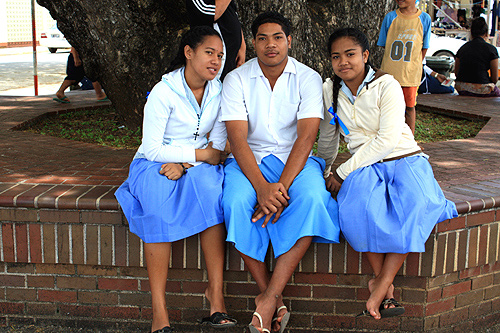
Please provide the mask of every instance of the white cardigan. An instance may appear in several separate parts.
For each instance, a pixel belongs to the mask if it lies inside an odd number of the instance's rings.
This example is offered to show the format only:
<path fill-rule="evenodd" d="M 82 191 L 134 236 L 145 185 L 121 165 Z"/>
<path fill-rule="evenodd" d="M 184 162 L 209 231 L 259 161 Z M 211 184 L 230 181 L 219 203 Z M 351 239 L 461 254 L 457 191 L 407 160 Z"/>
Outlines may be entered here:
<path fill-rule="evenodd" d="M 220 113 L 220 100 L 222 85 L 219 80 L 208 81 L 205 88 L 205 93 L 199 127 L 197 112 L 194 106 L 190 102 L 185 91 L 183 82 L 184 69 L 180 68 L 163 76 L 161 81 L 155 85 L 150 94 L 144 109 L 143 132 L 142 143 L 134 158 L 145 158 L 151 161 L 166 163 L 171 162 L 185 162 L 195 164 L 195 149 L 204 149 L 209 143 L 207 135 L 210 131 L 210 139 L 215 149 L 224 150 L 226 141 L 226 133 L 225 124 L 219 121 Z"/>
<path fill-rule="evenodd" d="M 402 90 L 398 82 L 389 73 L 378 77 L 379 73 L 376 78 L 362 89 L 352 104 L 344 92 L 339 91 L 337 114 L 349 131 L 347 135 L 341 130 L 352 156 L 347 161 L 339 166 L 336 171 L 340 179 L 345 179 L 350 173 L 359 168 L 367 166 L 385 159 L 412 153 L 420 149 L 417 144 L 409 127 L 405 122 L 405 104 Z M 330 78 L 323 84 L 324 118 L 320 125 L 320 136 L 318 142 L 318 156 L 326 160 L 325 177 L 329 174 L 331 166 L 337 155 L 339 133 L 337 126 L 328 124 L 333 117 L 327 110 L 332 106 L 333 92 L 333 82 Z"/>

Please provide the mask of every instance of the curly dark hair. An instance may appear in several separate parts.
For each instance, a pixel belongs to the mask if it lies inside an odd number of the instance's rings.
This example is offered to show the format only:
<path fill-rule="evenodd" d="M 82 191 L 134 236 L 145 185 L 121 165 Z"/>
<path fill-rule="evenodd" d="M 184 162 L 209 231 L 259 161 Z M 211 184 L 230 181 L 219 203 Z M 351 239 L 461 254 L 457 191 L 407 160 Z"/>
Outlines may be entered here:
<path fill-rule="evenodd" d="M 292 30 L 290 21 L 281 14 L 277 12 L 273 11 L 267 11 L 269 12 L 264 12 L 257 16 L 253 22 L 251 27 L 253 38 L 255 38 L 259 27 L 266 23 L 275 23 L 281 26 L 283 31 L 288 38 Z"/>

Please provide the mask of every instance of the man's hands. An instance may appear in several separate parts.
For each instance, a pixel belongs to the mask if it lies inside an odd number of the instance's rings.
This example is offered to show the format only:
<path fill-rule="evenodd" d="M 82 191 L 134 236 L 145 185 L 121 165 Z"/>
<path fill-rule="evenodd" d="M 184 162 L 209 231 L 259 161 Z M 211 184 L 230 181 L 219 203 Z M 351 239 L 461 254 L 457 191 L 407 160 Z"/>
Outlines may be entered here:
<path fill-rule="evenodd" d="M 290 198 L 283 184 L 279 183 L 265 183 L 256 190 L 258 203 L 255 208 L 257 208 L 252 217 L 252 222 L 256 222 L 265 215 L 267 215 L 262 225 L 263 229 L 274 214 L 275 218 L 271 221 L 274 223 L 278 220 L 285 207 L 288 206 L 288 201 Z"/>

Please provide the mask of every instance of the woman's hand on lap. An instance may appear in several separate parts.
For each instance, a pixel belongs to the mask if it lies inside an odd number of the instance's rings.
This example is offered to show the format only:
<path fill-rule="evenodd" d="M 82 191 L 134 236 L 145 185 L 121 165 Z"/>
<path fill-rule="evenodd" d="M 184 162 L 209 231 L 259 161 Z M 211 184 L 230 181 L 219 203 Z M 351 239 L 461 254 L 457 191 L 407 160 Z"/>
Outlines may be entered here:
<path fill-rule="evenodd" d="M 177 180 L 182 177 L 183 173 L 183 168 L 180 164 L 176 163 L 167 163 L 162 165 L 160 170 L 159 173 L 166 176 L 168 179 L 173 180 Z"/>

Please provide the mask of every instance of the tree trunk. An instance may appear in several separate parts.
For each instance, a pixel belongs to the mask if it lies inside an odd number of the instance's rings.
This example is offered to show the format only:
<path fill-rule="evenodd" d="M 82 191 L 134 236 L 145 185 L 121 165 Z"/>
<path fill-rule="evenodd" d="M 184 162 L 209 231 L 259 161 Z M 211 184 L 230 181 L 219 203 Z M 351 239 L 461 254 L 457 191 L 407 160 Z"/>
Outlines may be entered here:
<path fill-rule="evenodd" d="M 92 79 L 100 81 L 117 111 L 130 128 L 141 126 L 142 115 L 147 93 L 160 80 L 176 51 L 180 35 L 187 27 L 187 20 L 183 0 L 36 0 L 39 4 L 47 8 L 70 43 L 82 56 L 86 72 Z M 380 25 L 385 14 L 394 8 L 394 0 L 294 0 L 288 1 L 266 0 L 236 0 L 248 47 L 248 56 L 253 57 L 250 26 L 252 21 L 258 13 L 267 10 L 278 10 L 291 20 L 293 27 L 292 56 L 320 72 L 325 77 L 332 75 L 325 44 L 329 35 L 336 27 L 353 26 L 361 28 L 368 36 L 373 46 L 376 44 Z M 374 64 L 380 64 L 381 52 L 376 47 L 372 47 L 375 58 Z"/>

